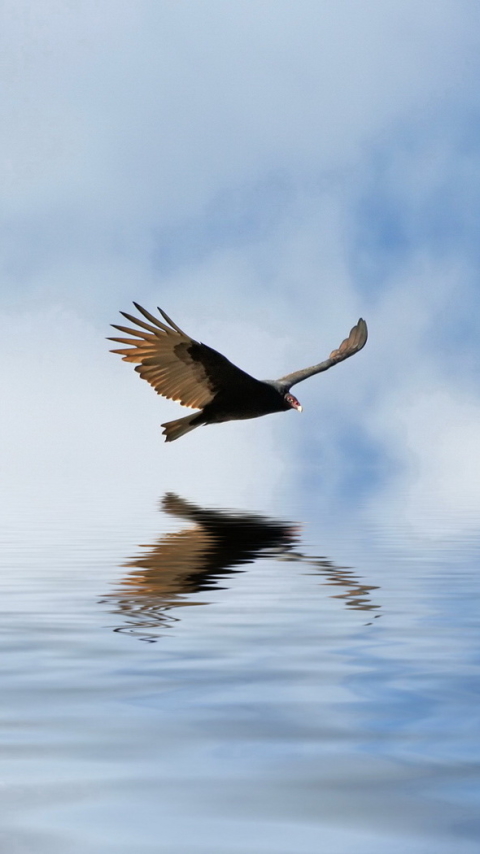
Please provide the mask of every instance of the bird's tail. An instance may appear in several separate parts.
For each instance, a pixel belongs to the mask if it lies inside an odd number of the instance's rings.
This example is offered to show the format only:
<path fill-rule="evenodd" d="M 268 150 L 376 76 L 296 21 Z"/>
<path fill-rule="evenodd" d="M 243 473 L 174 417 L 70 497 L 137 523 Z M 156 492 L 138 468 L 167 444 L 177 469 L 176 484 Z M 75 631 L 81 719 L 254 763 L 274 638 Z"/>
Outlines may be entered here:
<path fill-rule="evenodd" d="M 198 418 L 199 413 L 196 412 L 188 416 L 172 421 L 160 425 L 164 428 L 162 435 L 165 435 L 165 441 L 168 442 L 174 441 L 190 431 L 194 429 L 202 423 Z"/>

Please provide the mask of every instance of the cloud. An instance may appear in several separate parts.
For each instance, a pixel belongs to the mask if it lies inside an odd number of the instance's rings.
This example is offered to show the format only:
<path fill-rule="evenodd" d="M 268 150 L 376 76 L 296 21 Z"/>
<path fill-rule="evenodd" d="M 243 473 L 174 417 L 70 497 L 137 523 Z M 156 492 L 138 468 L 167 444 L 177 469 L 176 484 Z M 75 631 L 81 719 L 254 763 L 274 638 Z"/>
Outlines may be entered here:
<path fill-rule="evenodd" d="M 451 499 L 477 507 L 476 477 L 458 474 L 466 466 L 458 448 L 473 450 L 480 402 L 476 385 L 478 300 L 478 160 L 472 116 L 478 115 L 478 9 L 475 3 L 444 0 L 431 4 L 385 2 L 345 3 L 182 4 L 86 2 L 81 8 L 58 2 L 9 1 L 3 7 L 2 42 L 6 85 L 2 103 L 2 298 L 6 334 L 0 344 L 10 407 L 2 431 L 11 488 L 32 478 L 39 488 L 98 478 L 112 484 L 149 482 L 159 493 L 164 488 L 234 504 L 276 500 L 281 487 L 326 507 L 361 495 L 361 510 L 391 507 L 384 524 L 404 513 L 426 532 L 436 530 L 432 517 L 450 512 Z M 277 376 L 325 357 L 361 314 L 367 317 L 372 335 L 364 354 L 298 389 L 305 415 L 201 430 L 167 450 L 160 442 L 158 424 L 179 410 L 160 400 L 105 348 L 107 326 L 132 299 L 163 306 L 185 328 L 259 377 Z M 421 438 L 441 423 L 443 411 L 448 416 L 434 449 Z M 442 488 L 432 488 L 436 469 L 442 469 Z"/>
<path fill-rule="evenodd" d="M 405 525 L 408 542 L 429 544 L 433 540 L 448 542 L 451 538 L 478 533 L 478 521 L 480 509 L 480 462 L 477 450 L 480 442 L 480 407 L 479 400 L 440 385 L 427 391 L 423 389 L 409 396 L 403 407 L 395 407 L 396 416 L 393 429 L 392 445 L 402 450 L 398 476 L 375 500 L 372 515 L 391 526 L 396 524 Z"/>
<path fill-rule="evenodd" d="M 292 5 L 287 2 L 226 6 L 218 1 L 192 6 L 143 2 L 131 7 L 106 0 L 100 4 L 88 2 L 80 8 L 45 0 L 33 7 L 23 0 L 6 4 L 3 33 L 8 93 L 2 105 L 10 128 L 4 138 L 11 179 L 8 197 L 12 212 L 28 213 L 75 207 L 77 213 L 143 228 L 150 222 L 167 225 L 184 216 L 200 214 L 206 202 L 227 188 L 235 188 L 278 168 L 294 174 L 319 173 L 357 161 L 363 145 L 383 134 L 390 124 L 454 95 L 468 80 L 468 70 L 475 57 L 476 43 L 471 28 L 474 7 L 440 0 L 433 16 L 426 5 L 371 2 L 361 8 L 346 2 Z M 421 74 L 415 60 L 422 55 Z"/>

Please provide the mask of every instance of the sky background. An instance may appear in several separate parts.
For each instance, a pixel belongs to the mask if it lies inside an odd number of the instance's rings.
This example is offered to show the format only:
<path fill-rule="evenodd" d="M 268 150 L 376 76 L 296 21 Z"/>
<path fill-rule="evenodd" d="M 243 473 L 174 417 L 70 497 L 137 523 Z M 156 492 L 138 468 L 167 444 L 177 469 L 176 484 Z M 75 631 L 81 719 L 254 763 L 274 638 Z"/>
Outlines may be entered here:
<path fill-rule="evenodd" d="M 290 501 L 305 515 L 346 507 L 378 526 L 401 522 L 417 541 L 478 534 L 480 507 L 479 277 L 480 165 L 480 8 L 476 0 L 355 0 L 195 2 L 3 0 L 0 11 L 1 90 L 0 339 L 3 409 L 0 431 L 3 511 L 30 501 L 45 514 L 52 498 L 82 494 L 113 503 L 127 489 L 159 495 L 168 489 L 196 501 L 263 511 Z M 170 446 L 163 445 L 159 423 L 189 412 L 157 397 L 126 363 L 108 353 L 109 326 L 135 299 L 151 310 L 160 304 L 191 336 L 211 345 L 258 378 L 273 378 L 324 359 L 361 315 L 369 322 L 370 340 L 361 355 L 296 388 L 305 412 L 198 430 Z"/>

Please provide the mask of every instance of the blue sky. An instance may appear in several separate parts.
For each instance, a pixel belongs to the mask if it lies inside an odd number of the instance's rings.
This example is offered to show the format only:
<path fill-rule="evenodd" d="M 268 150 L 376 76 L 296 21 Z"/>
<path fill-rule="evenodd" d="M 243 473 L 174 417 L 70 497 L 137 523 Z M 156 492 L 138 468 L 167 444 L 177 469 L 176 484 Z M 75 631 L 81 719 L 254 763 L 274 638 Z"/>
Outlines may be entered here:
<path fill-rule="evenodd" d="M 2 383 L 9 403 L 0 436 L 9 495 L 44 494 L 65 485 L 117 489 L 121 477 L 141 489 L 145 478 L 158 493 L 168 488 L 194 499 L 263 510 L 282 492 L 322 507 L 358 494 L 361 513 L 387 523 L 401 514 L 419 537 L 475 530 L 480 509 L 479 274 L 478 226 L 480 207 L 479 96 L 480 8 L 467 0 L 338 0 L 334 2 L 158 2 L 154 0 L 83 2 L 4 0 L 0 31 L 2 66 L 0 151 L 2 166 L 1 261 Z M 177 406 L 161 400 L 124 364 L 108 354 L 104 335 L 132 299 L 165 309 L 184 328 L 259 377 L 274 377 L 324 358 L 362 314 L 371 327 L 368 348 L 353 360 L 297 389 L 305 413 L 197 431 L 171 447 L 162 445 L 159 423 L 180 414 Z"/>

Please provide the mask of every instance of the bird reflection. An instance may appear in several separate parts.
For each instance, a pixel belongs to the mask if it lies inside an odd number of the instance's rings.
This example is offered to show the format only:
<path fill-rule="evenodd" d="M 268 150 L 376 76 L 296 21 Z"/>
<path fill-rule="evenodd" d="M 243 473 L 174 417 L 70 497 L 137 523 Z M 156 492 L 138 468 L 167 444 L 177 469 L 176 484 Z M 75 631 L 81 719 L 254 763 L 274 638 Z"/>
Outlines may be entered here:
<path fill-rule="evenodd" d="M 116 589 L 101 601 L 114 604 L 113 613 L 121 615 L 124 623 L 114 631 L 131 633 L 146 641 L 154 641 L 176 618 L 171 611 L 181 606 L 207 604 L 189 597 L 193 594 L 219 588 L 218 580 L 242 570 L 238 568 L 261 558 L 294 561 L 308 566 L 312 573 L 320 575 L 324 584 L 340 588 L 334 597 L 342 599 L 348 608 L 364 611 L 376 610 L 380 607 L 370 601 L 370 592 L 378 588 L 363 584 L 350 568 L 336 566 L 324 557 L 309 557 L 296 549 L 299 543 L 299 527 L 279 520 L 258 515 L 203 508 L 168 492 L 159 504 L 164 512 L 187 521 L 190 526 L 180 531 L 167 533 L 151 545 L 141 546 L 143 552 L 122 565 L 129 570 Z"/>

